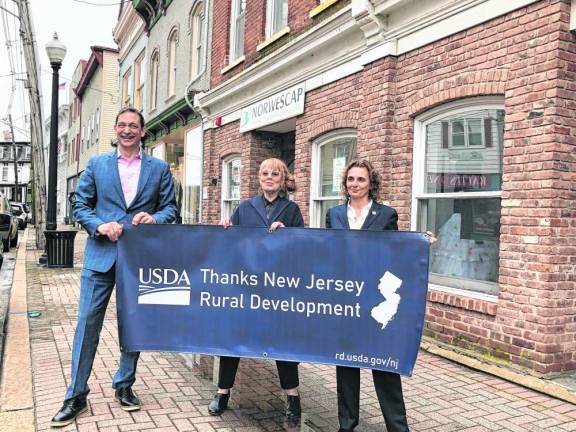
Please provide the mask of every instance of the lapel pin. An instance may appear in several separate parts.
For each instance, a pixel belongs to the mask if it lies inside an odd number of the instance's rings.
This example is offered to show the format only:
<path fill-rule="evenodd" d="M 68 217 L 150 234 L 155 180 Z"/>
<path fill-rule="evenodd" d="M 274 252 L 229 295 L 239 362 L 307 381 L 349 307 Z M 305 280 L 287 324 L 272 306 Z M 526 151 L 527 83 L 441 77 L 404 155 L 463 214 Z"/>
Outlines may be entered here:
<path fill-rule="evenodd" d="M 376 211 L 372 211 L 372 213 L 371 211 L 372 215 L 376 215 Z"/>

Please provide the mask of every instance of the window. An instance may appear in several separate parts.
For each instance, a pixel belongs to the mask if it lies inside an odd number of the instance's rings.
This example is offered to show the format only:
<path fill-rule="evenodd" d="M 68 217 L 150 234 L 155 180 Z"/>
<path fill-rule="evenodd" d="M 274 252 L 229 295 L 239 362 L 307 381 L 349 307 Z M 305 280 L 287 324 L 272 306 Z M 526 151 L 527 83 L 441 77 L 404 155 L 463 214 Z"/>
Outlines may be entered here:
<path fill-rule="evenodd" d="M 245 17 L 246 0 L 232 0 L 231 21 L 231 26 L 229 56 L 230 57 L 229 62 L 231 63 L 238 59 L 244 55 L 244 39 Z"/>
<path fill-rule="evenodd" d="M 415 124 L 413 204 L 413 228 L 420 231 L 430 230 L 436 233 L 438 241 L 430 252 L 430 282 L 436 285 L 490 294 L 498 294 L 500 219 L 501 213 L 502 157 L 504 122 L 503 100 L 496 98 L 478 98 L 446 105 L 418 118 Z"/>
<path fill-rule="evenodd" d="M 123 75 L 122 82 L 122 98 L 123 107 L 130 107 L 132 103 L 131 98 L 130 89 L 131 69 L 127 69 L 129 70 Z"/>
<path fill-rule="evenodd" d="M 70 151 L 68 154 L 68 165 L 71 165 L 73 160 L 74 160 L 74 155 L 76 139 L 74 137 L 72 140 Z"/>
<path fill-rule="evenodd" d="M 230 217 L 240 201 L 240 190 L 241 168 L 241 161 L 240 156 L 236 155 L 228 158 L 223 162 L 222 177 L 222 213 L 221 218 Z"/>
<path fill-rule="evenodd" d="M 91 146 L 93 141 L 93 130 L 94 132 L 93 123 L 93 115 L 91 115 L 88 122 L 87 131 L 88 135 L 87 136 L 87 148 Z"/>
<path fill-rule="evenodd" d="M 191 36 L 191 56 L 190 77 L 193 78 L 197 76 L 201 71 L 203 66 L 203 40 L 202 38 L 204 26 L 204 5 L 200 2 L 192 10 L 190 22 Z"/>
<path fill-rule="evenodd" d="M 313 145 L 313 162 L 311 204 L 311 208 L 310 227 L 324 227 L 327 210 L 332 207 L 339 204 L 341 199 L 340 186 L 342 173 L 348 163 L 356 157 L 356 146 L 357 136 L 355 130 L 339 130 L 328 133 L 316 141 Z"/>
<path fill-rule="evenodd" d="M 167 79 L 168 77 L 167 86 L 167 96 L 169 97 L 175 94 L 176 67 L 176 54 L 177 42 L 178 34 L 177 29 L 173 29 L 169 36 L 168 41 L 168 64 Z"/>
<path fill-rule="evenodd" d="M 288 0 L 267 0 L 266 34 L 267 39 L 287 26 L 288 22 Z"/>
<path fill-rule="evenodd" d="M 150 70 L 151 81 L 150 90 L 150 110 L 154 110 L 157 106 L 157 97 L 158 77 L 159 57 L 159 53 L 157 50 L 151 55 Z"/>
<path fill-rule="evenodd" d="M 100 112 L 99 108 L 96 108 L 94 127 L 95 138 L 95 142 L 98 142 L 99 140 L 99 136 L 100 116 Z"/>
<path fill-rule="evenodd" d="M 184 174 L 182 217 L 182 222 L 188 224 L 199 223 L 201 216 L 201 194 L 203 165 L 202 161 L 203 151 L 203 134 L 202 127 L 199 126 L 186 132 L 184 171 L 185 175 Z"/>
<path fill-rule="evenodd" d="M 140 111 L 144 110 L 143 109 L 143 103 L 144 89 L 145 77 L 144 52 L 142 52 L 135 61 L 134 66 L 134 107 Z"/>
<path fill-rule="evenodd" d="M 7 181 L 8 179 L 8 167 L 5 163 L 2 168 L 2 181 Z"/>
<path fill-rule="evenodd" d="M 456 118 L 449 121 L 443 121 L 442 124 L 443 141 L 442 142 L 443 148 L 460 148 L 485 147 L 485 138 L 484 129 L 485 123 L 483 118 Z"/>

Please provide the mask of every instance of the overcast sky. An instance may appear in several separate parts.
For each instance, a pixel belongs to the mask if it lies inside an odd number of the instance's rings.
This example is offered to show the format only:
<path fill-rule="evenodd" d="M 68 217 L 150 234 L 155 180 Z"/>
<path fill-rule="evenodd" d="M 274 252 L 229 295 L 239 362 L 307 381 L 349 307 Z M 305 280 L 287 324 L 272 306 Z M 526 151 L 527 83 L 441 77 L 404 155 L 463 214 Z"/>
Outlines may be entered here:
<path fill-rule="evenodd" d="M 52 71 L 45 50 L 45 44 L 51 39 L 54 32 L 58 33 L 59 38 L 68 48 L 60 73 L 60 83 L 66 82 L 66 89 L 59 92 L 59 104 L 67 103 L 70 80 L 76 66 L 81 59 L 88 60 L 91 52 L 89 46 L 98 45 L 116 48 L 112 35 L 112 31 L 117 22 L 120 0 L 29 0 L 37 46 L 37 53 L 41 67 L 41 87 L 45 119 L 50 115 L 51 79 Z M 19 25 L 16 19 L 1 9 L 3 8 L 17 14 L 17 7 L 14 0 L 0 0 L 1 29 L 0 34 L 0 119 L 7 117 L 12 84 L 10 65 L 6 40 L 11 41 L 13 66 L 16 73 L 25 71 L 18 31 Z M 15 95 L 11 112 L 16 128 L 28 131 L 24 116 L 28 109 L 28 94 L 23 81 L 16 80 L 26 75 L 15 75 Z M 0 139 L 4 139 L 2 133 L 8 127 L 0 121 Z M 25 139 L 24 135 L 16 133 L 17 139 Z"/>

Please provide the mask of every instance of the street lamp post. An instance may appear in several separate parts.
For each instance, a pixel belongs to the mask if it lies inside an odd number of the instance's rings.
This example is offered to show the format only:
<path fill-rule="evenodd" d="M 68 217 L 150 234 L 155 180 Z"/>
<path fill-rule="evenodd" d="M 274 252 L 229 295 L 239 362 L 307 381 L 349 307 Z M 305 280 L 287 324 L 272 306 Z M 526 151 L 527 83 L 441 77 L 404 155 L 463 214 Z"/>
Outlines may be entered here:
<path fill-rule="evenodd" d="M 71 230 L 61 231 L 57 231 L 56 214 L 57 157 L 58 123 L 59 70 L 66 53 L 66 47 L 58 39 L 58 35 L 54 32 L 54 38 L 46 44 L 46 51 L 48 55 L 53 72 L 52 77 L 52 89 L 50 131 L 49 156 L 48 183 L 47 200 L 46 231 L 45 229 L 46 245 L 46 262 L 49 267 L 73 267 L 73 244 L 76 231 Z"/>
<path fill-rule="evenodd" d="M 66 47 L 58 39 L 57 33 L 54 33 L 53 39 L 46 44 L 46 51 L 48 55 L 53 72 L 52 77 L 52 91 L 51 108 L 50 131 L 49 156 L 48 186 L 47 199 L 47 207 L 46 230 L 56 230 L 57 226 L 56 221 L 56 196 L 57 174 L 57 151 L 58 129 L 58 112 L 59 82 L 59 70 L 66 53 Z"/>

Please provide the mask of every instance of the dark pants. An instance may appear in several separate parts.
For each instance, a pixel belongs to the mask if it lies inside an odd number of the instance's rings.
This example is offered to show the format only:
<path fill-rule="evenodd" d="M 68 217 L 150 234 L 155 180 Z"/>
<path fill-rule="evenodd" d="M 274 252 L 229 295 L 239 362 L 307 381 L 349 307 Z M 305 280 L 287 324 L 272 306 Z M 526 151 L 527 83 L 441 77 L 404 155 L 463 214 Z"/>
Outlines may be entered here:
<path fill-rule="evenodd" d="M 236 357 L 220 357 L 220 363 L 218 383 L 218 387 L 221 389 L 228 389 L 233 388 L 240 358 Z M 298 363 L 296 362 L 283 361 L 277 360 L 276 363 L 281 386 L 285 390 L 293 389 L 299 386 Z"/>
<path fill-rule="evenodd" d="M 375 388 L 386 426 L 388 432 L 409 432 L 406 415 L 406 411 L 403 397 L 401 380 L 400 375 L 392 373 L 376 370 L 372 370 L 373 377 Z M 359 419 L 360 385 L 360 369 L 356 368 L 337 366 L 338 417 L 341 431 L 351 431 L 358 425 Z"/>

